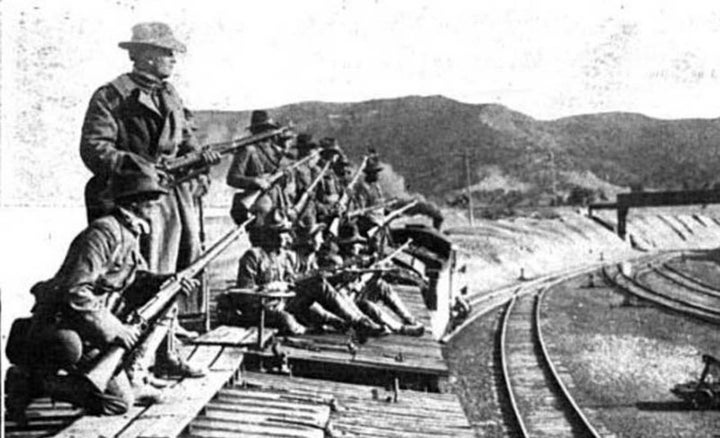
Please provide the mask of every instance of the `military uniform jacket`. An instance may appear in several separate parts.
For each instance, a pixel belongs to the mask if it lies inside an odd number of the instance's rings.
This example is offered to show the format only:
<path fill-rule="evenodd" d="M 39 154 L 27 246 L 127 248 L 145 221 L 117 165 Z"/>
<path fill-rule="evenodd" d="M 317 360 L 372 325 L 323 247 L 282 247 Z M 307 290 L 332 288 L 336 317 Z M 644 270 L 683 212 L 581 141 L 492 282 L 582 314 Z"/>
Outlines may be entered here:
<path fill-rule="evenodd" d="M 270 253 L 259 247 L 252 247 L 240 258 L 236 285 L 240 288 L 261 288 L 269 283 L 278 281 L 289 282 L 295 277 L 296 258 L 293 252 L 282 249 L 276 254 Z M 259 309 L 260 301 L 247 296 L 241 296 L 234 302 L 245 312 L 254 313 Z M 266 306 L 273 308 L 281 308 L 283 300 L 276 300 L 267 300 Z"/>
<path fill-rule="evenodd" d="M 89 212 L 89 217 L 97 217 L 108 213 L 107 187 L 110 177 L 121 168 L 124 157 L 134 154 L 154 164 L 165 158 L 172 158 L 195 150 L 199 147 L 184 113 L 182 101 L 173 87 L 168 83 L 153 79 L 139 72 L 122 75 L 97 90 L 91 98 L 84 120 L 80 148 L 81 157 L 94 176 L 88 183 L 85 194 L 88 210 L 99 209 L 99 213 L 93 215 Z M 188 181 L 175 187 L 170 194 L 161 198 L 151 223 L 151 232 L 143 246 L 143 254 L 153 272 L 171 273 L 186 266 L 200 253 L 199 228 L 193 193 L 196 181 Z"/>
<path fill-rule="evenodd" d="M 171 158 L 197 149 L 198 145 L 183 111 L 183 103 L 175 90 L 169 83 L 157 81 L 151 86 L 145 84 L 153 81 L 142 73 L 135 72 L 128 74 L 123 74 L 111 82 L 99 88 L 92 96 L 83 123 L 80 149 L 81 157 L 88 168 L 97 176 L 106 180 L 119 169 L 124 155 L 135 154 L 155 164 L 163 157 Z"/>
<path fill-rule="evenodd" d="M 235 154 L 229 168 L 226 180 L 227 184 L 235 188 L 251 191 L 260 189 L 252 180 L 253 178 L 272 175 L 289 164 L 289 160 L 269 141 L 264 141 L 253 145 L 247 146 Z M 294 176 L 291 172 L 289 177 L 272 187 L 266 194 L 270 199 L 274 207 L 285 209 L 291 206 L 296 196 L 296 188 Z"/>
<path fill-rule="evenodd" d="M 125 294 L 132 287 L 151 295 L 165 277 L 145 273 L 146 264 L 139 251 L 139 237 L 148 225 L 125 210 L 118 210 L 112 215 L 106 216 L 93 222 L 73 240 L 64 261 L 56 275 L 50 280 L 37 284 L 32 291 L 36 298 L 36 304 L 33 310 L 33 318 L 38 324 L 51 323 L 58 317 L 61 323 L 77 331 L 84 340 L 96 345 L 106 344 L 115 340 L 123 324 L 111 311 L 110 307 L 112 294 Z"/>

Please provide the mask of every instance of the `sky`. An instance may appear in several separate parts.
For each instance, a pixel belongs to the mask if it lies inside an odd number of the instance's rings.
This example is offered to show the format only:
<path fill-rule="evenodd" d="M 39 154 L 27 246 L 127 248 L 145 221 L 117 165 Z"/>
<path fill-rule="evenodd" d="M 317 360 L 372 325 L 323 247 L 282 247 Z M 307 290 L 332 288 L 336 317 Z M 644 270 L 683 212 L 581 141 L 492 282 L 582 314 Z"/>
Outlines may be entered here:
<path fill-rule="evenodd" d="M 142 21 L 167 21 L 189 48 L 180 59 L 174 80 L 190 108 L 234 110 L 276 106 L 304 100 L 352 101 L 408 95 L 442 95 L 469 103 L 497 102 L 542 120 L 597 111 L 635 111 L 662 118 L 716 117 L 715 96 L 720 95 L 720 2 L 688 1 L 547 0 L 543 1 L 305 0 L 301 1 L 129 0 L 56 1 L 52 0 L 5 0 L 3 7 L 2 76 L 4 86 L 20 82 L 39 87 L 63 85 L 45 97 L 87 99 L 94 88 L 130 67 L 125 53 L 116 43 L 129 39 L 132 24 Z"/>

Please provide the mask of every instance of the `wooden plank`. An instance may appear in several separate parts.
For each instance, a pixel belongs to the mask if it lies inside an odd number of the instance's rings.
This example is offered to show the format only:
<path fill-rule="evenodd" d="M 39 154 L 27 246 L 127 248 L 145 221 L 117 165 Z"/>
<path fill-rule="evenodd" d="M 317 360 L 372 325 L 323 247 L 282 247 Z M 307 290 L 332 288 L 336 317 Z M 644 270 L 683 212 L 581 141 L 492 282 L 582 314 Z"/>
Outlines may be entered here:
<path fill-rule="evenodd" d="M 243 422 L 241 417 L 235 421 L 224 421 L 204 419 L 199 419 L 191 425 L 190 433 L 194 436 L 220 437 L 237 436 L 245 436 L 246 433 L 270 437 L 309 438 L 325 438 L 324 431 L 316 428 L 304 427 L 289 425 L 263 424 L 254 424 Z"/>
<path fill-rule="evenodd" d="M 434 437 L 447 436 L 474 437 L 473 431 L 456 396 L 449 394 L 438 394 L 401 390 L 397 404 L 385 401 L 385 397 L 393 394 L 381 388 L 344 383 L 257 373 L 245 373 L 240 382 L 231 388 L 224 389 L 208 407 L 208 414 L 193 422 L 189 430 L 191 436 L 216 437 L 223 431 L 228 434 L 245 431 L 246 423 L 265 425 L 263 407 L 285 419 L 296 413 L 299 418 L 307 418 L 308 411 L 322 407 L 330 408 L 330 430 L 354 436 L 370 436 L 374 437 L 393 436 Z M 295 430 L 292 421 L 280 430 L 273 430 L 273 436 L 291 435 Z M 257 434 L 263 429 L 251 429 Z M 215 422 L 204 423 L 214 418 Z"/>
<path fill-rule="evenodd" d="M 253 346 L 257 345 L 257 340 L 258 332 L 257 327 L 245 327 L 225 326 L 224 325 L 216 328 L 210 332 L 192 341 L 194 344 L 207 345 L 211 345 L 234 346 L 238 347 L 245 346 Z M 263 333 L 263 345 L 267 345 L 270 339 L 277 333 L 277 329 L 266 328 Z"/>
<path fill-rule="evenodd" d="M 185 379 L 163 392 L 164 403 L 154 405 L 139 415 L 117 438 L 144 437 L 166 437 L 179 435 L 186 426 L 194 419 L 203 408 L 232 377 L 238 369 L 242 361 L 243 353 L 240 348 L 201 345 L 191 359 L 189 363 L 208 366 L 209 374 L 203 378 Z"/>

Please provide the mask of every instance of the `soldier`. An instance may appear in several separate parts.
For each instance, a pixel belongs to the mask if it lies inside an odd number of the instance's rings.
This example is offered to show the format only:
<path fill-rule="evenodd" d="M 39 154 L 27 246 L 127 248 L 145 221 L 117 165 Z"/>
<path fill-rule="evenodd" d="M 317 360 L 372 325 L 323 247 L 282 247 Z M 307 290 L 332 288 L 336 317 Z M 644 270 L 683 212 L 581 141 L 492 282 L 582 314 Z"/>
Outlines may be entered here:
<path fill-rule="evenodd" d="M 320 142 L 321 151 L 320 155 L 321 159 L 317 166 L 323 167 L 329 161 L 334 161 L 333 166 L 333 171 L 326 174 L 318 188 L 316 195 L 316 203 L 317 221 L 329 224 L 332 218 L 341 213 L 337 211 L 338 206 L 338 202 L 342 194 L 343 189 L 342 182 L 335 171 L 337 166 L 343 166 L 343 164 L 335 164 L 339 162 L 347 163 L 347 159 L 339 144 L 336 139 L 325 137 Z"/>
<path fill-rule="evenodd" d="M 297 168 L 295 172 L 295 176 L 297 195 L 292 204 L 297 204 L 300 198 L 318 176 L 321 170 L 317 160 L 311 160 L 310 162 Z M 307 133 L 302 133 L 297 136 L 296 148 L 298 152 L 298 159 L 300 160 L 310 155 L 318 147 L 317 143 L 312 141 L 312 135 Z M 311 222 L 316 220 L 317 213 L 316 210 L 316 201 L 311 197 L 302 211 L 295 212 L 297 215 L 296 222 Z"/>
<path fill-rule="evenodd" d="M 334 288 L 324 277 L 319 265 L 318 254 L 323 244 L 323 233 L 326 224 L 318 223 L 302 223 L 296 231 L 295 247 L 296 251 L 295 282 L 296 297 L 289 301 L 288 310 L 302 321 L 321 327 L 327 325 L 334 327 L 341 331 L 350 326 L 355 327 L 361 334 L 374 335 L 385 334 L 383 328 L 376 324 L 361 311 L 350 297 Z M 309 278 L 300 280 L 309 274 Z"/>
<path fill-rule="evenodd" d="M 383 325 L 395 333 L 411 336 L 422 336 L 424 329 L 423 325 L 417 321 L 399 296 L 387 282 L 383 280 L 380 273 L 364 274 L 369 277 L 349 285 L 355 295 L 355 302 L 361 310 L 377 323 Z M 361 236 L 357 227 L 352 221 L 341 226 L 338 235 L 338 243 L 342 260 L 346 264 L 360 259 L 362 251 L 368 240 Z M 403 322 L 398 322 L 379 306 L 379 301 L 391 309 Z"/>
<path fill-rule="evenodd" d="M 273 138 L 244 148 L 234 155 L 226 179 L 228 185 L 248 192 L 260 190 L 264 193 L 264 197 L 269 198 L 269 202 L 258 199 L 257 205 L 264 203 L 269 206 L 285 210 L 289 207 L 296 196 L 295 181 L 289 172 L 283 185 L 272 185 L 269 177 L 292 162 L 287 153 L 287 138 Z M 278 124 L 264 110 L 254 110 L 251 115 L 251 123 L 248 129 L 253 135 L 280 128 Z M 268 214 L 267 208 L 262 211 L 259 211 L 260 215 Z"/>
<path fill-rule="evenodd" d="M 154 22 L 137 24 L 132 28 L 132 40 L 119 43 L 120 47 L 127 50 L 133 65 L 132 72 L 121 75 L 95 92 L 90 101 L 83 123 L 80 150 L 83 161 L 94 175 L 86 185 L 85 195 L 89 221 L 108 212 L 112 201 L 105 196 L 108 182 L 126 156 L 133 156 L 160 167 L 164 161 L 198 150 L 199 146 L 185 114 L 185 108 L 177 92 L 167 80 L 173 72 L 176 53 L 186 52 L 185 46 L 175 38 L 168 24 Z M 186 266 L 200 254 L 198 215 L 195 206 L 195 195 L 205 193 L 209 180 L 205 174 L 197 178 L 171 186 L 169 195 L 158 202 L 149 218 L 151 232 L 142 238 L 141 250 L 151 270 L 161 273 L 172 273 Z M 210 165 L 221 161 L 218 152 L 206 152 L 203 156 L 206 164 Z M 182 303 L 191 310 L 197 309 L 200 298 L 193 296 Z M 181 374 L 201 372 L 186 367 L 183 363 L 176 361 Z M 177 355 L 171 344 L 165 351 L 168 356 Z M 175 323 L 174 330 L 184 331 Z"/>
<path fill-rule="evenodd" d="M 15 330 L 8 342 L 7 357 L 16 365 L 7 371 L 8 414 L 22 422 L 24 411 L 32 397 L 46 392 L 54 399 L 67 401 L 85 408 L 87 412 L 100 415 L 123 414 L 136 400 L 157 401 L 160 393 L 149 384 L 157 383 L 143 375 L 130 375 L 123 371 L 115 375 L 103 393 L 85 383 L 82 375 L 95 358 L 112 344 L 120 344 L 130 351 L 141 335 L 137 326 L 124 324 L 121 320 L 120 303 L 125 303 L 125 313 L 148 299 L 171 275 L 150 273 L 139 250 L 140 237 L 149 231 L 149 220 L 155 203 L 169 192 L 159 186 L 152 168 L 146 167 L 131 156 L 120 158 L 108 191 L 116 207 L 111 214 L 95 220 L 74 239 L 58 272 L 52 279 L 36 284 L 31 291 L 37 300 L 26 328 Z M 127 369 L 132 370 L 137 362 L 154 355 L 158 343 L 152 340 L 165 335 L 168 326 L 158 325 L 141 345 Z M 183 291 L 188 293 L 197 286 L 197 280 L 183 280 Z M 57 370 L 65 370 L 65 375 L 59 375 Z"/>
<path fill-rule="evenodd" d="M 308 329 L 298 321 L 298 316 L 305 321 L 332 325 L 338 328 L 343 328 L 346 322 L 355 326 L 366 334 L 371 335 L 382 332 L 382 328 L 372 322 L 355 307 L 339 296 L 337 292 L 329 288 L 314 288 L 312 283 L 307 283 L 300 287 L 296 297 L 288 299 L 277 298 L 261 300 L 259 298 L 264 291 L 280 292 L 287 291 L 296 278 L 297 255 L 287 249 L 290 242 L 291 223 L 277 209 L 267 215 L 267 219 L 262 225 L 251 228 L 251 240 L 257 244 L 246 252 L 240 259 L 236 287 L 248 290 L 257 290 L 258 295 L 225 295 L 218 301 L 219 311 L 229 322 L 244 324 L 255 324 L 262 306 L 264 307 L 267 324 L 278 328 L 284 333 L 294 335 L 303 335 Z M 301 264 L 306 268 L 312 267 L 314 263 L 309 256 L 310 251 L 305 251 L 305 257 Z M 316 302 L 323 309 L 309 310 Z M 325 309 L 330 309 L 343 317 L 333 315 Z"/>

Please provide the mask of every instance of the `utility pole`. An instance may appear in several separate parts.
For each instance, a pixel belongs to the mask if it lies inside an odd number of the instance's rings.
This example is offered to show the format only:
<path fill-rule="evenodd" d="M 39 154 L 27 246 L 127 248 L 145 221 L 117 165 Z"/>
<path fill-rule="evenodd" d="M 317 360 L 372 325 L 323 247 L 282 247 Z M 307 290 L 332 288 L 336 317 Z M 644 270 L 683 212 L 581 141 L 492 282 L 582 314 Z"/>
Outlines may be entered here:
<path fill-rule="evenodd" d="M 466 186 L 468 201 L 468 211 L 470 226 L 474 228 L 474 212 L 472 194 L 471 186 L 470 167 L 470 152 L 467 148 L 463 154 L 465 166 L 466 180 Z"/>

